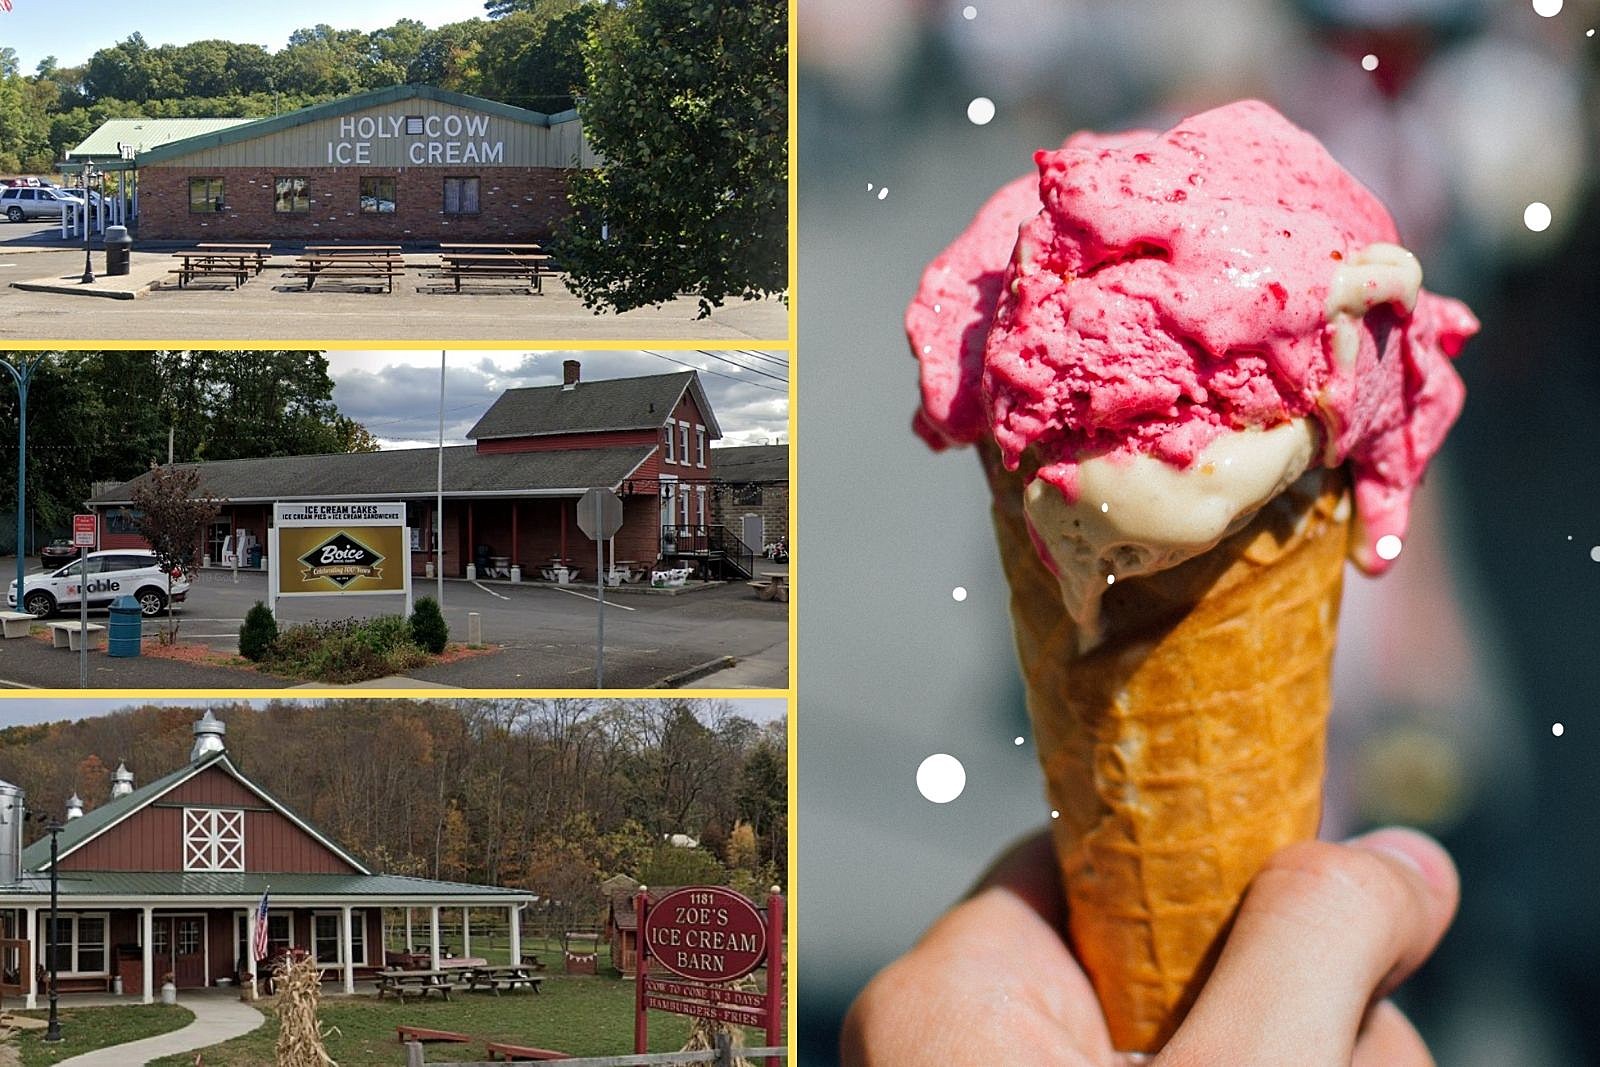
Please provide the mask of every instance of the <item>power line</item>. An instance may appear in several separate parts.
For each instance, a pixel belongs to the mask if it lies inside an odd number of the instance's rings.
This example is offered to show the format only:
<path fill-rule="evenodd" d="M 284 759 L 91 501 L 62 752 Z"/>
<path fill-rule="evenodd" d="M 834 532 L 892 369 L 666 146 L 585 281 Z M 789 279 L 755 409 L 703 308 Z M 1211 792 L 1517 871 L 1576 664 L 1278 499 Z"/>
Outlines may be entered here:
<path fill-rule="evenodd" d="M 789 367 L 789 362 L 785 359 L 766 353 L 755 350 L 735 350 L 738 352 L 782 367 L 786 369 Z"/>
<path fill-rule="evenodd" d="M 761 383 L 735 377 L 718 371 L 705 368 L 701 368 L 656 351 L 644 350 L 645 354 L 657 357 L 701 373 L 712 375 L 745 385 L 787 395 L 788 390 L 765 385 Z"/>
<path fill-rule="evenodd" d="M 772 374 L 766 371 L 740 363 L 716 352 L 704 350 L 698 350 L 709 358 L 715 359 L 754 374 L 787 384 L 787 378 Z"/>

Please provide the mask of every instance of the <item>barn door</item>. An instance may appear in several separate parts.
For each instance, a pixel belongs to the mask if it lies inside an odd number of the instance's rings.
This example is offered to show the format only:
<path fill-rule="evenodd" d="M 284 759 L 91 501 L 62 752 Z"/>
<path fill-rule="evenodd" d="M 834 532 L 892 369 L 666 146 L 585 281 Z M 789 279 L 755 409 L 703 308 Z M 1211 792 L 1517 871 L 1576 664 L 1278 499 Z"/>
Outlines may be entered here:
<path fill-rule="evenodd" d="M 173 973 L 175 985 L 181 989 L 204 988 L 209 984 L 206 961 L 206 918 L 200 914 L 157 918 L 154 946 L 157 968 Z"/>

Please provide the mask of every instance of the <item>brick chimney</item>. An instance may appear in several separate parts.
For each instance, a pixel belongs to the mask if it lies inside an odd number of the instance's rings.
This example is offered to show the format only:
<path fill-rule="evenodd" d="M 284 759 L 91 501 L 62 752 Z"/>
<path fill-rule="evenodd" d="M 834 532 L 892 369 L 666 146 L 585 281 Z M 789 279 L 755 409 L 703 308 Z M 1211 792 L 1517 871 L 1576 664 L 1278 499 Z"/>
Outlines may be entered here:
<path fill-rule="evenodd" d="M 581 363 L 577 360 L 570 359 L 563 362 L 563 391 L 573 390 L 580 379 Z"/>

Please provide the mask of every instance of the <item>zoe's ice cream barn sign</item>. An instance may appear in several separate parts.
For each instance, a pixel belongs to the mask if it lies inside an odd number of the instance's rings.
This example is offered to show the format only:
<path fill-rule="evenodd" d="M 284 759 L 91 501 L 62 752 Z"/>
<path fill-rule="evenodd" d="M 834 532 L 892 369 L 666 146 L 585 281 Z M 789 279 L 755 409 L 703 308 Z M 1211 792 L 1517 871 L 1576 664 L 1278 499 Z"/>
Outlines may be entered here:
<path fill-rule="evenodd" d="M 568 212 L 567 182 L 575 169 L 593 164 L 576 111 L 547 114 L 425 86 L 400 86 L 355 95 L 271 118 L 242 122 L 145 147 L 132 162 L 139 188 L 138 222 L 141 238 L 194 240 L 441 241 L 508 240 L 540 242 Z M 181 135 L 190 127 L 174 123 L 170 132 Z"/>

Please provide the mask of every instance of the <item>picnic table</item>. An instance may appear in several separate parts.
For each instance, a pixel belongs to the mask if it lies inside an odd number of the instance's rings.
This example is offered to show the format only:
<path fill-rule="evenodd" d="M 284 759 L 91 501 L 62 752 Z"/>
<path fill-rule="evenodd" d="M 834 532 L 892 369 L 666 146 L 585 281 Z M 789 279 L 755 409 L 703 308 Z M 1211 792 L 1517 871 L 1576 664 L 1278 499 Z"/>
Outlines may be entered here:
<path fill-rule="evenodd" d="M 260 275 L 269 257 L 272 245 L 268 242 L 200 242 L 195 245 L 197 250 L 218 253 L 244 255 L 247 262 L 253 262 L 255 275 Z"/>
<path fill-rule="evenodd" d="M 478 251 L 450 251 L 441 247 L 441 265 L 430 277 L 453 280 L 455 292 L 461 292 L 463 280 L 500 279 L 527 279 L 534 292 L 542 293 L 543 264 L 549 261 L 550 256 L 533 252 L 493 253 Z"/>
<path fill-rule="evenodd" d="M 252 271 L 253 253 L 196 248 L 197 249 L 170 253 L 172 258 L 181 260 L 181 264 L 167 273 L 178 275 L 179 288 L 184 288 L 197 277 L 224 277 L 233 279 L 235 288 L 241 288 Z"/>
<path fill-rule="evenodd" d="M 406 995 L 411 994 L 424 998 L 431 992 L 438 992 L 447 1002 L 453 986 L 453 980 L 459 972 L 449 972 L 442 970 L 415 971 L 411 970 L 385 970 L 378 973 L 378 998 L 382 999 L 385 994 L 392 994 L 404 1004 Z"/>
<path fill-rule="evenodd" d="M 316 281 L 326 279 L 375 279 L 384 281 L 388 292 L 393 293 L 394 278 L 404 275 L 406 266 L 398 246 L 308 246 L 307 250 L 296 258 L 294 268 L 285 273 L 285 277 L 305 278 L 307 291 L 311 291 Z"/>
<path fill-rule="evenodd" d="M 483 966 L 465 970 L 461 975 L 469 990 L 490 989 L 497 997 L 503 988 L 512 990 L 527 985 L 534 994 L 538 994 L 544 977 L 535 973 L 531 966 L 519 965 Z"/>
<path fill-rule="evenodd" d="M 762 572 L 764 581 L 750 581 L 746 584 L 757 590 L 760 599 L 768 601 L 788 602 L 790 589 L 787 572 Z"/>
<path fill-rule="evenodd" d="M 449 250 L 466 252 L 496 250 L 511 253 L 536 253 L 542 250 L 542 246 L 536 243 L 482 242 L 467 243 L 463 242 L 441 242 L 439 246 L 440 250 Z"/>

